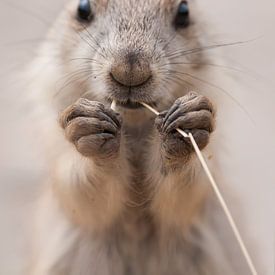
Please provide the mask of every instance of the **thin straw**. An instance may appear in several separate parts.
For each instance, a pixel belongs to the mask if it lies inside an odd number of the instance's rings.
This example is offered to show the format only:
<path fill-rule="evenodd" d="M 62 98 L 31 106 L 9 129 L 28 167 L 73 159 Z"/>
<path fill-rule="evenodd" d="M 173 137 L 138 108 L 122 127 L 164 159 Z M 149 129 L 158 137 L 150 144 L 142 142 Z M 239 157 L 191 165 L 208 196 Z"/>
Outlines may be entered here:
<path fill-rule="evenodd" d="M 148 109 L 152 112 L 157 115 L 161 114 L 160 113 L 149 105 L 145 103 L 141 102 L 143 103 L 139 103 Z M 183 137 L 187 138 L 189 137 L 184 131 L 178 128 L 176 129 Z"/>
<path fill-rule="evenodd" d="M 242 252 L 250 270 L 252 275 L 258 275 L 258 274 L 252 260 L 250 255 L 245 245 L 237 226 L 229 209 L 222 195 L 214 178 L 211 173 L 205 160 L 192 134 L 193 133 L 186 134 L 183 130 L 178 128 L 177 130 L 182 136 L 186 138 L 190 138 L 190 140 L 192 144 L 200 162 L 210 182 L 219 201 L 222 207 L 231 227 L 236 238 L 238 242 Z M 159 112 L 147 104 L 141 102 L 142 105 L 152 112 L 157 115 L 159 115 Z M 112 106 L 115 108 L 116 104 L 113 100 Z"/>
<path fill-rule="evenodd" d="M 257 272 L 250 255 L 246 247 L 239 231 L 231 213 L 219 189 L 217 184 L 212 175 L 202 154 L 192 134 L 190 133 L 189 132 L 189 137 L 191 141 L 197 155 L 206 174 L 210 182 L 225 213 L 231 227 L 240 246 L 242 252 L 246 260 L 252 275 L 257 275 Z"/>
<path fill-rule="evenodd" d="M 116 111 L 116 108 L 117 104 L 115 100 L 113 100 L 111 105 L 111 109 L 115 111 Z"/>

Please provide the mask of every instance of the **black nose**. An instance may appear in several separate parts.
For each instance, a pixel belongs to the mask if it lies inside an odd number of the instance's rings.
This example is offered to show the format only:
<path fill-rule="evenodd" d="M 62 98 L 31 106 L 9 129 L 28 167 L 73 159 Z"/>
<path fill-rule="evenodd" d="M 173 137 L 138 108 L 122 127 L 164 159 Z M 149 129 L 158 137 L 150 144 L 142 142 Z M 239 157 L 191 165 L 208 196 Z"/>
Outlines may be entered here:
<path fill-rule="evenodd" d="M 115 60 L 111 68 L 111 72 L 110 73 L 113 80 L 120 84 L 124 86 L 131 87 L 140 86 L 146 83 L 151 77 L 152 73 L 149 62 L 142 56 L 133 52 L 129 52 L 124 58 L 119 58 Z"/>

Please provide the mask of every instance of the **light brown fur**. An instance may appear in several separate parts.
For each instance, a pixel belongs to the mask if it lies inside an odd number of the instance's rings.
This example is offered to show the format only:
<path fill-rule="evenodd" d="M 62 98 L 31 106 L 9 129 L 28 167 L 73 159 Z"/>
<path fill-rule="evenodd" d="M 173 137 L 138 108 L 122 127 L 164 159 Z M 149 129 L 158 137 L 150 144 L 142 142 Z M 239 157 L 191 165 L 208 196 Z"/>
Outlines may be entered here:
<path fill-rule="evenodd" d="M 73 2 L 57 21 L 41 51 L 42 60 L 38 59 L 32 66 L 33 71 L 44 71 L 38 75 L 32 89 L 31 97 L 37 107 L 35 116 L 48 147 L 48 155 L 51 171 L 39 210 L 36 232 L 36 243 L 29 274 L 38 275 L 92 275 L 122 274 L 141 275 L 182 275 L 230 275 L 237 274 L 214 232 L 219 232 L 213 219 L 215 210 L 205 177 L 188 141 L 184 141 L 164 129 L 164 115 L 176 104 L 180 110 L 188 110 L 189 119 L 178 126 L 188 125 L 202 150 L 209 143 L 209 135 L 214 126 L 214 113 L 212 104 L 207 98 L 194 94 L 187 95 L 194 83 L 176 72 L 190 73 L 205 70 L 194 64 L 205 59 L 203 51 L 188 55 L 178 55 L 175 60 L 168 56 L 182 49 L 191 49 L 203 46 L 203 41 L 197 8 L 191 0 L 192 23 L 189 28 L 176 32 L 171 26 L 179 1 L 167 1 L 149 0 L 142 3 L 136 0 L 114 0 L 104 1 L 96 0 L 94 5 L 95 21 L 85 27 L 74 18 L 77 2 Z M 133 90 L 131 96 L 134 101 L 154 102 L 159 110 L 165 112 L 155 120 L 154 116 L 144 109 L 129 110 L 119 106 L 119 115 L 110 110 L 110 100 L 116 99 L 123 104 L 125 94 L 110 80 L 109 73 L 112 64 L 127 52 L 141 47 L 153 68 L 154 80 L 142 88 Z M 94 141 L 105 126 L 114 134 L 114 139 Z M 107 122 L 106 117 L 113 118 L 112 122 Z M 115 117 L 119 121 L 114 124 Z"/>

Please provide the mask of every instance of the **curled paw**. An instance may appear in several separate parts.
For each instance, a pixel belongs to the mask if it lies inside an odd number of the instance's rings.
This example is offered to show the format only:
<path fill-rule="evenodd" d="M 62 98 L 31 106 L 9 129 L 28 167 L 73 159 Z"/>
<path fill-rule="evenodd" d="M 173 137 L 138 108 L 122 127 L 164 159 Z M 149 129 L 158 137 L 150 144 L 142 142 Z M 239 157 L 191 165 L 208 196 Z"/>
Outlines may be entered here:
<path fill-rule="evenodd" d="M 179 128 L 187 132 L 191 132 L 193 135 L 200 149 L 202 149 L 206 147 L 209 141 L 210 134 L 214 129 L 214 111 L 213 106 L 209 100 L 205 97 L 194 93 L 189 93 L 189 94 L 176 100 L 172 107 L 167 111 L 161 113 L 156 119 L 156 126 L 160 134 L 163 149 L 167 158 L 179 158 L 186 157 L 188 158 L 193 151 L 193 147 L 189 139 L 190 138 L 185 138 L 176 130 Z"/>
<path fill-rule="evenodd" d="M 89 157 L 108 158 L 116 155 L 119 151 L 120 146 L 121 126 L 122 122 L 120 116 L 102 103 L 85 99 L 79 99 L 76 103 L 70 106 L 63 111 L 60 116 L 60 126 L 64 129 L 66 138 L 75 145 L 76 149 L 83 155 Z"/>

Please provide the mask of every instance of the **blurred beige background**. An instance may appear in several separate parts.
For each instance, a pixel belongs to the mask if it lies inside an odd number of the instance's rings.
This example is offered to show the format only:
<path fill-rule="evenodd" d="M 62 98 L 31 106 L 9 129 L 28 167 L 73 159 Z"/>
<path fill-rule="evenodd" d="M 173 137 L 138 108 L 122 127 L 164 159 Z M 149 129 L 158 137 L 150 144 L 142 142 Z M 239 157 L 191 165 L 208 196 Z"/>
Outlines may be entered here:
<path fill-rule="evenodd" d="M 264 0 L 260 1 L 248 0 L 197 0 L 214 28 L 210 31 L 216 41 L 234 41 L 255 39 L 256 40 L 241 46 L 224 49 L 222 55 L 229 64 L 246 72 L 237 76 L 243 81 L 239 92 L 235 91 L 231 86 L 225 88 L 234 90 L 234 95 L 250 114 L 254 122 L 249 121 L 242 111 L 231 102 L 227 103 L 232 109 L 232 116 L 228 132 L 230 136 L 230 151 L 227 158 L 221 165 L 221 169 L 231 176 L 228 180 L 236 193 L 236 197 L 241 201 L 243 221 L 246 225 L 247 230 L 244 235 L 245 240 L 252 239 L 255 245 L 249 244 L 250 248 L 262 275 L 272 275 L 274 266 L 273 244 L 274 228 L 274 189 L 275 179 L 274 172 L 275 138 L 275 30 L 275 0 Z M 23 257 L 30 245 L 27 235 L 29 224 L 31 220 L 30 211 L 39 189 L 38 179 L 43 175 L 43 167 L 37 165 L 31 144 L 24 126 L 20 121 L 24 114 L 24 110 L 18 111 L 16 104 L 24 94 L 24 90 L 19 90 L 15 76 L 17 71 L 22 71 L 25 65 L 33 58 L 35 51 L 42 40 L 49 26 L 61 9 L 66 0 L 26 0 L 22 1 L 14 0 L 0 0 L 0 117 L 1 124 L 0 149 L 0 275 L 12 275 L 23 274 L 19 271 L 26 264 Z M 234 210 L 234 215 L 238 217 L 238 210 Z M 233 77 L 237 77 L 232 72 L 227 71 Z"/>

